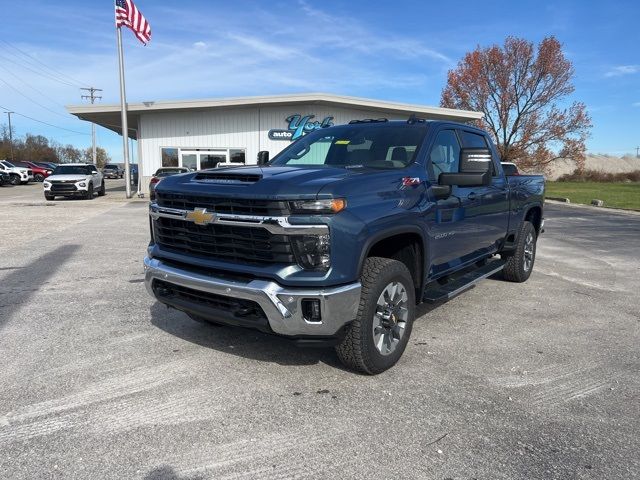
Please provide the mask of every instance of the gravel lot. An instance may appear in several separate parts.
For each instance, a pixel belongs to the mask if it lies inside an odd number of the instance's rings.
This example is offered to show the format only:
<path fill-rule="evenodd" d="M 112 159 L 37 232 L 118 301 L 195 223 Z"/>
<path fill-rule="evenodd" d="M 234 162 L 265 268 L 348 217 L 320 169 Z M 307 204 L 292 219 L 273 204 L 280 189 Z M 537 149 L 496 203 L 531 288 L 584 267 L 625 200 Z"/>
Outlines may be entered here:
<path fill-rule="evenodd" d="M 441 306 L 421 309 L 407 352 L 397 367 L 377 377 L 359 376 L 341 368 L 331 349 L 302 350 L 285 341 L 251 331 L 198 324 L 153 302 L 144 289 L 142 260 L 148 239 L 145 201 L 124 202 L 114 180 L 108 196 L 90 201 L 59 201 L 45 206 L 39 185 L 0 188 L 0 478 L 17 479 L 50 478 L 97 479 L 255 479 L 300 478 L 567 479 L 639 478 L 640 474 L 640 351 L 638 347 L 640 319 L 640 216 L 571 206 L 547 205 L 547 231 L 540 241 L 535 273 L 526 284 L 513 284 L 493 279 Z"/>

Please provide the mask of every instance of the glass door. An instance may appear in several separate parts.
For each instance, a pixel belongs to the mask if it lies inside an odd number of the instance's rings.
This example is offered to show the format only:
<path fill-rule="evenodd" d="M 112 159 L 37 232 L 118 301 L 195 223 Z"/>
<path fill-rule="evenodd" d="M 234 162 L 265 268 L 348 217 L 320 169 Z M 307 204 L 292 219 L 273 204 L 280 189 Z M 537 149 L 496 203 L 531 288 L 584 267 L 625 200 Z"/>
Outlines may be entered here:
<path fill-rule="evenodd" d="M 224 163 L 229 161 L 228 150 L 184 150 L 180 149 L 180 166 L 195 170 L 214 168 L 220 163 Z"/>
<path fill-rule="evenodd" d="M 205 169 L 216 168 L 219 163 L 223 163 L 228 162 L 228 150 L 219 150 L 215 151 L 200 152 L 199 158 L 200 162 L 200 169 Z"/>
<path fill-rule="evenodd" d="M 180 160 L 180 166 L 188 168 L 191 170 L 198 170 L 198 157 L 196 152 L 181 151 Z"/>

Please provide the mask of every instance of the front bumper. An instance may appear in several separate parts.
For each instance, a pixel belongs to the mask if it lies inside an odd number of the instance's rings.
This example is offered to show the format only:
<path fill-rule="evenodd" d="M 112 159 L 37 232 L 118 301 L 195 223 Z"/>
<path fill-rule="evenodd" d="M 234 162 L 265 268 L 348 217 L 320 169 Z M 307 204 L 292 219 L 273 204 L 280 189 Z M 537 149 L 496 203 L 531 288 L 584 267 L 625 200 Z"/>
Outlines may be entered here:
<path fill-rule="evenodd" d="M 360 299 L 361 284 L 358 282 L 342 286 L 316 289 L 284 287 L 273 281 L 256 279 L 246 281 L 222 278 L 194 272 L 171 266 L 159 259 L 146 257 L 144 261 L 145 275 L 145 283 L 149 293 L 163 303 L 171 303 L 155 294 L 153 286 L 154 280 L 220 296 L 248 300 L 256 303 L 263 309 L 271 331 L 280 335 L 292 337 L 330 337 L 337 336 L 343 327 L 355 319 Z M 302 311 L 302 300 L 318 300 L 320 304 L 322 320 L 317 322 L 311 322 L 304 318 Z M 202 306 L 194 306 L 193 310 L 183 302 L 183 306 L 175 307 L 187 311 L 194 311 L 198 307 L 198 313 L 202 315 Z M 215 320 L 215 312 L 211 312 L 210 319 Z M 222 323 L 227 323 L 223 317 Z"/>

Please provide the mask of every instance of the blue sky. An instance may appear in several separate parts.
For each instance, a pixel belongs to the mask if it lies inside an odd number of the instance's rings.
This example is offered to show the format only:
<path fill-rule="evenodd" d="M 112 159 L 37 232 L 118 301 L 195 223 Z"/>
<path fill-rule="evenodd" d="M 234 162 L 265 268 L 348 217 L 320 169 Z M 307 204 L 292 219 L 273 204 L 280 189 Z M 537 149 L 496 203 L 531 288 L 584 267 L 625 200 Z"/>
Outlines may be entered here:
<path fill-rule="evenodd" d="M 348 2 L 300 0 L 260 2 L 256 1 L 187 1 L 137 0 L 137 4 L 151 24 L 154 39 L 144 48 L 129 31 L 124 32 L 128 101 L 256 95 L 317 91 L 437 106 L 448 70 L 467 52 L 479 45 L 501 44 L 507 35 L 517 35 L 536 42 L 548 35 L 556 35 L 576 69 L 574 99 L 585 102 L 595 124 L 588 145 L 591 153 L 632 154 L 640 143 L 640 1 L 590 1 L 556 2 L 530 1 L 438 2 L 410 1 L 378 2 L 354 0 Z M 92 0 L 57 2 L 26 0 L 10 3 L 3 0 L 0 39 L 0 106 L 68 130 L 51 127 L 16 114 L 12 118 L 18 135 L 33 132 L 81 147 L 90 145 L 90 125 L 67 114 L 62 105 L 80 103 L 80 84 L 104 89 L 102 102 L 118 103 L 118 76 L 112 2 Z M 118 162 L 121 158 L 121 137 L 98 127 L 98 140 Z M 56 70 L 40 69 L 40 62 Z"/>

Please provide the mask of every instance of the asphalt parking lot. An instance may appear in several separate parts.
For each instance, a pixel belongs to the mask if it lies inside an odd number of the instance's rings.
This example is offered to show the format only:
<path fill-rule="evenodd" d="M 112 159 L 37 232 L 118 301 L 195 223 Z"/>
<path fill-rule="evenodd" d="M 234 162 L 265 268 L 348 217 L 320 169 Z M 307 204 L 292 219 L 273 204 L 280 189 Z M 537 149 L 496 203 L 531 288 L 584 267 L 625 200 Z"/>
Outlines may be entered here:
<path fill-rule="evenodd" d="M 52 478 L 103 479 L 143 478 L 152 480 L 319 478 L 552 479 L 638 478 L 640 474 L 640 351 L 638 347 L 640 320 L 640 215 L 558 205 L 546 205 L 546 232 L 540 241 L 535 271 L 527 284 L 514 284 L 491 278 L 465 294 L 435 308 L 422 308 L 406 353 L 395 368 L 376 377 L 359 376 L 343 369 L 331 350 L 302 350 L 282 340 L 247 330 L 201 325 L 152 301 L 144 288 L 142 262 L 148 238 L 145 201 L 124 202 L 117 195 L 118 183 L 103 198 L 45 203 L 39 185 L 0 189 L 0 477 L 14 479 Z"/>

